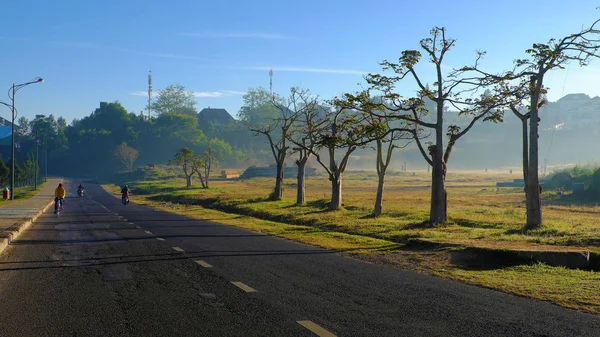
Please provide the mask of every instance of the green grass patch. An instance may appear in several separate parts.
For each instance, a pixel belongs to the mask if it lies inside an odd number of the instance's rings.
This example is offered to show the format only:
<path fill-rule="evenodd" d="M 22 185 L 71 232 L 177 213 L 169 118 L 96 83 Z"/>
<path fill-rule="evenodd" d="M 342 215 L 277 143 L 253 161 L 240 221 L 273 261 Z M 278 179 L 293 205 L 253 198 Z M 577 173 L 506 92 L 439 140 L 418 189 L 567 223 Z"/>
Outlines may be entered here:
<path fill-rule="evenodd" d="M 28 199 L 35 195 L 45 186 L 46 182 L 42 182 L 38 184 L 37 189 L 34 189 L 34 186 L 27 186 L 19 187 L 15 188 L 16 192 L 14 200 L 8 200 L 0 199 L 0 208 L 11 204 L 12 203 Z"/>
<path fill-rule="evenodd" d="M 432 273 L 439 276 L 448 277 L 464 282 L 540 300 L 550 301 L 565 307 L 600 314 L 600 273 L 588 271 L 566 269 L 561 267 L 552 267 L 542 264 L 524 265 L 493 270 L 466 270 L 458 268 L 453 268 L 433 270 Z"/>

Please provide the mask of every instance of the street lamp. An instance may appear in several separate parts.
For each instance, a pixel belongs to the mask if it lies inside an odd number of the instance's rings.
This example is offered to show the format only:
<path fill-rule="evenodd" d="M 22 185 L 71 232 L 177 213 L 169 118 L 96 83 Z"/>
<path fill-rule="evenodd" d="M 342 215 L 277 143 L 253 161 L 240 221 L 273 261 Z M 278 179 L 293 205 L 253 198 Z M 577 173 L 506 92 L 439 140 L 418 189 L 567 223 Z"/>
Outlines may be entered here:
<path fill-rule="evenodd" d="M 15 173 L 15 134 L 14 129 L 15 117 L 15 95 L 18 90 L 28 85 L 32 84 L 41 83 L 45 80 L 39 76 L 36 80 L 20 84 L 13 84 L 10 89 L 9 87 L 8 96 L 12 103 L 11 108 L 12 114 L 11 135 L 12 133 L 11 146 L 11 175 L 10 188 L 11 192 L 10 199 L 14 200 Z"/>

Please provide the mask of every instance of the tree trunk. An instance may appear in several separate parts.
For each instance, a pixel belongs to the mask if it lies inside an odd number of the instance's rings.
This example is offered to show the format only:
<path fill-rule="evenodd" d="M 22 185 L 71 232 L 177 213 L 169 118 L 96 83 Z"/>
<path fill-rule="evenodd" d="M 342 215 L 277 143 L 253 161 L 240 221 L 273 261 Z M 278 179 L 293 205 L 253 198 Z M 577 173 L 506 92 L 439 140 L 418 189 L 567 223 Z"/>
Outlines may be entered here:
<path fill-rule="evenodd" d="M 441 160 L 434 160 L 434 165 L 432 169 L 432 186 L 431 197 L 430 220 L 430 224 L 441 224 L 447 222 L 447 193 L 445 187 L 445 166 Z"/>
<path fill-rule="evenodd" d="M 280 200 L 281 200 L 283 196 L 282 192 L 283 188 L 284 170 L 284 163 L 282 162 L 278 162 L 277 165 L 276 179 L 276 183 L 275 188 L 272 195 L 271 196 L 271 200 L 275 201 Z"/>
<path fill-rule="evenodd" d="M 523 140 L 522 147 L 523 174 L 524 186 L 525 195 L 527 201 L 528 197 L 527 198 L 528 191 L 527 189 L 528 183 L 527 179 L 528 175 L 528 169 L 529 165 L 528 154 L 528 144 L 529 146 L 528 138 L 528 134 L 527 119 L 523 118 L 522 120 L 522 136 Z"/>
<path fill-rule="evenodd" d="M 539 179 L 538 174 L 538 128 L 539 124 L 538 109 L 532 107 L 530 119 L 529 158 L 527 177 L 527 191 L 526 195 L 527 199 L 527 217 L 526 226 L 530 228 L 539 227 L 542 223 L 542 217 Z"/>
<path fill-rule="evenodd" d="M 382 203 L 384 187 L 385 175 L 385 170 L 384 170 L 378 174 L 378 183 L 376 199 L 374 208 L 373 215 L 376 216 L 380 215 L 382 212 Z"/>
<path fill-rule="evenodd" d="M 375 216 L 379 216 L 382 212 L 382 202 L 384 186 L 385 174 L 386 169 L 388 164 L 391 157 L 391 152 L 393 148 L 393 144 L 391 142 L 389 145 L 386 159 L 386 163 L 384 163 L 383 158 L 383 141 L 380 139 L 376 139 L 376 166 L 378 177 L 378 184 L 376 198 L 373 213 L 371 213 Z"/>
<path fill-rule="evenodd" d="M 342 180 L 340 175 L 338 174 L 334 174 L 334 176 L 330 178 L 332 186 L 332 196 L 331 201 L 329 207 L 330 210 L 338 210 L 341 208 L 342 204 Z"/>
<path fill-rule="evenodd" d="M 209 180 L 211 171 L 212 163 L 212 152 L 209 147 L 209 154 L 208 158 L 205 163 L 205 188 L 209 189 Z"/>
<path fill-rule="evenodd" d="M 199 170 L 198 169 L 197 174 L 201 183 L 202 188 L 207 188 L 205 182 L 204 178 Z"/>
<path fill-rule="evenodd" d="M 192 177 L 190 176 L 186 176 L 186 186 L 189 187 L 192 185 Z"/>
<path fill-rule="evenodd" d="M 305 174 L 306 158 L 305 160 L 304 158 L 297 161 L 298 170 L 297 179 L 297 200 L 296 204 L 299 205 L 303 205 L 305 202 Z"/>

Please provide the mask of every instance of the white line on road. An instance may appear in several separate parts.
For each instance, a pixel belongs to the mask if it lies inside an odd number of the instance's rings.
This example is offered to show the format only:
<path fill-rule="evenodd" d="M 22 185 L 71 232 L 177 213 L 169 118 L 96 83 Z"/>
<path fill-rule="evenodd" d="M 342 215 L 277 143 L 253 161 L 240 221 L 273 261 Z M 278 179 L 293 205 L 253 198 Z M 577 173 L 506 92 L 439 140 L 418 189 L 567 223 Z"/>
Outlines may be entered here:
<path fill-rule="evenodd" d="M 141 227 L 136 225 L 135 228 L 137 229 L 141 229 Z"/>
<path fill-rule="evenodd" d="M 146 234 L 153 235 L 153 233 L 149 231 L 146 230 L 145 232 Z"/>
<path fill-rule="evenodd" d="M 205 268 L 210 268 L 213 266 L 208 263 L 202 260 L 195 260 L 195 262 Z"/>
<path fill-rule="evenodd" d="M 309 320 L 303 320 L 301 321 L 297 321 L 297 323 L 314 333 L 318 336 L 323 337 L 337 337 L 337 336 L 318 325 L 313 322 Z"/>
<path fill-rule="evenodd" d="M 165 241 L 165 239 L 163 238 L 157 237 L 156 239 L 159 241 Z"/>
<path fill-rule="evenodd" d="M 248 286 L 241 282 L 231 282 L 231 283 L 244 291 L 249 293 L 250 292 L 258 292 L 255 289 Z"/>
<path fill-rule="evenodd" d="M 172 249 L 178 252 L 184 252 L 184 250 L 182 248 L 178 247 L 172 247 Z"/>

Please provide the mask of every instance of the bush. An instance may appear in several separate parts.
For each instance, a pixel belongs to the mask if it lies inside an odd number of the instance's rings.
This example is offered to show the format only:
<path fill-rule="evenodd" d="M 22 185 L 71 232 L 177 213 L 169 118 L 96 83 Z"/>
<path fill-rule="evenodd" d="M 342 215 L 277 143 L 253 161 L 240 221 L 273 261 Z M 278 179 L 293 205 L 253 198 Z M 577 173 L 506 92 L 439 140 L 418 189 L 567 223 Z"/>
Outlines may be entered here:
<path fill-rule="evenodd" d="M 548 190 L 553 190 L 561 188 L 566 189 L 571 189 L 573 184 L 573 178 L 569 172 L 558 172 L 550 178 L 548 182 L 544 184 L 544 188 Z"/>
<path fill-rule="evenodd" d="M 591 182 L 588 190 L 593 193 L 597 195 L 600 195 L 600 168 L 595 170 L 592 176 Z"/>

